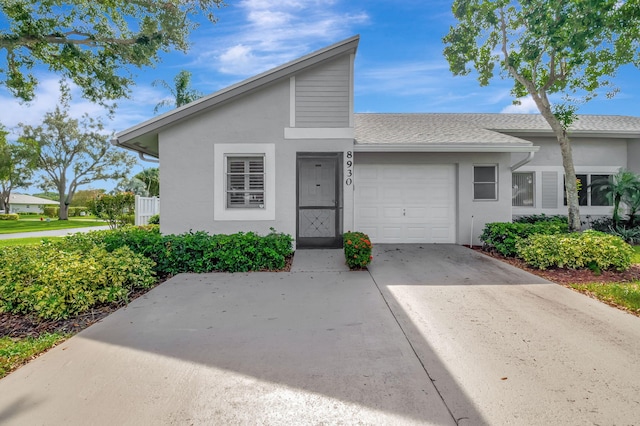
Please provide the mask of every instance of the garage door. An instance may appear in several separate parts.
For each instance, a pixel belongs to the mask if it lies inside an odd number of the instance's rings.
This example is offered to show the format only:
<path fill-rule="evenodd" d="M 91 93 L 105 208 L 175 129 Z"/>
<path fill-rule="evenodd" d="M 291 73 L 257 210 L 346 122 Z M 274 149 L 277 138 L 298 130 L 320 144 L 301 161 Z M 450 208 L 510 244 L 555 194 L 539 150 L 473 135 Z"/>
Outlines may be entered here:
<path fill-rule="evenodd" d="M 367 233 L 373 242 L 382 243 L 455 243 L 456 205 L 456 180 L 455 165 L 423 165 L 355 164 L 355 229 Z"/>

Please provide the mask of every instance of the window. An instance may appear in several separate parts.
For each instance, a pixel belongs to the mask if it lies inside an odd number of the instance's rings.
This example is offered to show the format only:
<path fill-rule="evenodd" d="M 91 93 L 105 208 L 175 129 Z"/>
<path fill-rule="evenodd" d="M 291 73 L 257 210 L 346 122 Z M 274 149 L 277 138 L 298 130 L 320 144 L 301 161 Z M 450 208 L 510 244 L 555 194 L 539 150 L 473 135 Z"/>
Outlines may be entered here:
<path fill-rule="evenodd" d="M 578 181 L 578 188 L 579 206 L 611 206 L 612 204 L 607 198 L 604 191 L 598 188 L 598 184 L 609 181 L 611 178 L 611 174 L 575 174 Z M 564 199 L 564 205 L 567 205 L 566 191 L 565 190 Z"/>
<path fill-rule="evenodd" d="M 265 204 L 265 175 L 264 156 L 248 157 L 232 157 L 227 157 L 226 180 L 226 202 L 227 208 L 258 208 L 263 209 Z"/>
<path fill-rule="evenodd" d="M 474 200 L 497 200 L 497 165 L 484 165 L 482 166 L 474 166 L 473 175 L 473 192 Z"/>
<path fill-rule="evenodd" d="M 512 174 L 512 206 L 523 207 L 533 207 L 535 198 L 534 181 L 534 172 L 519 172 Z"/>

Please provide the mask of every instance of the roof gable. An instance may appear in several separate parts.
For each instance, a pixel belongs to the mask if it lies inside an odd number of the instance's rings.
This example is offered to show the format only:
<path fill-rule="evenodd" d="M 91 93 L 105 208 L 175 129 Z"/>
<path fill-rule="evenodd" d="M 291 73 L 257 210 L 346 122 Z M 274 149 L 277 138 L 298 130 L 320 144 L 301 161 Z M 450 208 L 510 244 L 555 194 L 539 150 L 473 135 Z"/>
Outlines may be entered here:
<path fill-rule="evenodd" d="M 337 43 L 252 77 L 214 93 L 203 97 L 193 102 L 158 116 L 118 133 L 112 143 L 119 146 L 156 157 L 158 156 L 158 149 L 157 144 L 158 134 L 162 129 L 210 110 L 220 105 L 272 83 L 284 79 L 320 63 L 348 53 L 355 53 L 359 42 L 359 36 L 357 35 Z"/>

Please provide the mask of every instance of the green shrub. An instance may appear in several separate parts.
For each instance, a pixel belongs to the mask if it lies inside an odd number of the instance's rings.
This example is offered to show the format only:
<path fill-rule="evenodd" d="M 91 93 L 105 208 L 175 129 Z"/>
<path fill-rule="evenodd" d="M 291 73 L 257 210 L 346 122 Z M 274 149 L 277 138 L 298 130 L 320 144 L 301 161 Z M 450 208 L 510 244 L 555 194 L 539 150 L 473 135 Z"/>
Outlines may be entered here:
<path fill-rule="evenodd" d="M 93 214 L 98 217 L 107 221 L 110 228 L 113 229 L 124 226 L 128 224 L 133 224 L 131 217 L 135 217 L 132 213 L 135 209 L 135 194 L 128 192 L 122 192 L 114 195 L 104 194 L 99 194 L 91 203 L 91 209 Z"/>
<path fill-rule="evenodd" d="M 589 230 L 581 233 L 575 233 L 555 235 L 533 235 L 517 244 L 518 255 L 529 265 L 543 270 L 552 267 L 577 269 L 588 268 L 596 272 L 609 269 L 626 270 L 630 267 L 633 250 L 631 246 L 618 237 L 595 231 Z"/>
<path fill-rule="evenodd" d="M 366 267 L 372 260 L 372 244 L 368 236 L 361 232 L 347 232 L 343 234 L 343 243 L 346 263 L 350 269 L 358 269 Z"/>
<path fill-rule="evenodd" d="M 68 210 L 68 217 L 78 217 L 82 216 L 82 213 L 88 214 L 89 211 L 87 207 L 69 207 Z"/>
<path fill-rule="evenodd" d="M 122 247 L 110 253 L 102 247 L 94 246 L 88 250 L 78 247 L 68 251 L 62 249 L 56 244 L 44 244 L 39 246 L 5 247 L 0 252 L 0 311 L 30 314 L 35 314 L 42 319 L 63 319 L 84 312 L 101 303 L 115 303 L 126 300 L 132 289 L 150 287 L 155 281 L 152 261 L 134 253 L 128 247 Z"/>
<path fill-rule="evenodd" d="M 14 213 L 9 213 L 11 214 L 0 214 L 0 220 L 8 221 L 19 220 L 19 215 Z"/>
<path fill-rule="evenodd" d="M 540 234 L 545 235 L 562 234 L 568 232 L 568 224 L 557 221 L 543 221 L 535 223 L 521 223 L 499 222 L 487 223 L 484 228 L 480 238 L 489 248 L 493 248 L 504 256 L 513 257 L 517 254 L 516 246 L 517 242 L 530 236 Z"/>
<path fill-rule="evenodd" d="M 134 252 L 145 256 L 155 262 L 155 271 L 162 276 L 186 272 L 196 273 L 217 271 L 236 272 L 282 269 L 286 265 L 286 260 L 292 253 L 292 240 L 291 236 L 273 231 L 264 237 L 253 233 L 240 233 L 229 235 L 210 235 L 203 231 L 174 235 L 160 235 L 158 225 L 149 225 L 142 227 L 125 227 L 114 230 L 92 232 L 67 236 L 59 244 L 86 248 L 97 244 L 110 251 L 127 246 Z"/>
<path fill-rule="evenodd" d="M 157 214 L 152 216 L 148 219 L 148 224 L 153 225 L 159 225 L 160 223 L 160 216 L 161 215 Z"/>
<path fill-rule="evenodd" d="M 568 219 L 566 215 L 554 215 L 548 216 L 544 214 L 538 214 L 522 216 L 517 217 L 513 219 L 513 223 L 527 223 L 534 224 L 542 222 L 551 222 L 568 223 Z"/>
<path fill-rule="evenodd" d="M 45 206 L 43 209 L 43 214 L 48 217 L 53 218 L 58 217 L 59 213 L 59 207 L 51 206 Z"/>

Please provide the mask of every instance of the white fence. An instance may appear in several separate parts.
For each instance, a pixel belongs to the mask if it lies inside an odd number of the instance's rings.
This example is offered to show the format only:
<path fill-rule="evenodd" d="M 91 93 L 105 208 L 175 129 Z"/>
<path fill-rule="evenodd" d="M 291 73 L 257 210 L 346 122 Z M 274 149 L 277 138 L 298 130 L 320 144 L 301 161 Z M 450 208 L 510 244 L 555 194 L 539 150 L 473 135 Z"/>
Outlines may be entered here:
<path fill-rule="evenodd" d="M 160 214 L 160 199 L 157 197 L 141 197 L 136 195 L 135 200 L 135 225 L 137 226 L 144 225 L 148 224 L 149 218 L 154 215 Z"/>

